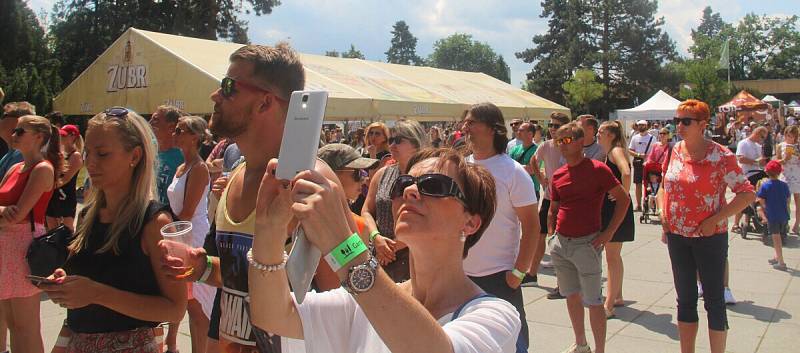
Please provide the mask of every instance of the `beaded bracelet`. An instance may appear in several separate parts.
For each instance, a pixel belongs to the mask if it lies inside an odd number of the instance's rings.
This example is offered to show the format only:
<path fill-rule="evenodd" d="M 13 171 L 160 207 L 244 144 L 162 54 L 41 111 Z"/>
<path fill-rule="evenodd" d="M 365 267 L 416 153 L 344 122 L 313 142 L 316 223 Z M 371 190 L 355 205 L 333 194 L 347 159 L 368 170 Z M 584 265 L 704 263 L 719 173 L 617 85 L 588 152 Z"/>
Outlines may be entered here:
<path fill-rule="evenodd" d="M 263 272 L 274 272 L 285 268 L 287 262 L 289 257 L 285 250 L 283 253 L 283 259 L 280 264 L 276 264 L 268 265 L 257 262 L 253 257 L 252 248 L 247 252 L 246 256 L 250 266 L 256 269 Z"/>

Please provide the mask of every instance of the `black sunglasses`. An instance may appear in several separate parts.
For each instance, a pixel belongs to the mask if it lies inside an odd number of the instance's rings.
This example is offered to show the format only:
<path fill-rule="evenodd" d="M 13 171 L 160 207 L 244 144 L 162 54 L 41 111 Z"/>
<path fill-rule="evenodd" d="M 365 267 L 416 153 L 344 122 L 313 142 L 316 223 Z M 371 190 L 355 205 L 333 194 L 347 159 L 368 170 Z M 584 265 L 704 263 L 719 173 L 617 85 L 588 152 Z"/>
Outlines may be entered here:
<path fill-rule="evenodd" d="M 352 178 L 353 176 L 354 181 L 359 182 L 363 180 L 369 176 L 368 172 L 366 170 L 360 169 L 352 169 L 354 170 L 346 169 L 336 170 L 339 172 L 351 172 L 353 173 Z"/>
<path fill-rule="evenodd" d="M 681 125 L 687 126 L 691 125 L 692 121 L 701 121 L 700 119 L 696 119 L 687 117 L 674 117 L 673 120 L 676 125 L 679 124 L 683 124 Z"/>
<path fill-rule="evenodd" d="M 416 183 L 419 192 L 424 195 L 439 198 L 450 197 L 454 197 L 462 203 L 466 204 L 465 196 L 453 179 L 448 176 L 441 174 L 424 174 L 416 177 L 409 175 L 400 175 L 395 181 L 390 191 L 390 198 L 394 199 L 402 196 L 406 188 Z"/>
<path fill-rule="evenodd" d="M 19 127 L 12 129 L 12 134 L 17 136 L 20 137 L 24 135 L 26 131 L 24 128 Z"/>
<path fill-rule="evenodd" d="M 105 110 L 103 113 L 107 116 L 118 118 L 123 119 L 121 118 L 126 118 L 129 112 L 126 108 L 122 107 L 113 107 Z"/>
<path fill-rule="evenodd" d="M 228 98 L 234 95 L 237 91 L 236 87 L 238 87 L 255 91 L 266 92 L 272 92 L 263 88 L 244 82 L 235 80 L 229 77 L 226 77 L 222 79 L 220 86 L 221 93 L 224 97 Z M 279 99 L 282 98 L 275 96 Z"/>
<path fill-rule="evenodd" d="M 188 132 L 178 127 L 176 127 L 174 131 L 175 136 L 176 135 L 180 135 L 185 132 Z"/>
<path fill-rule="evenodd" d="M 563 125 L 561 124 L 549 124 L 548 127 L 550 129 L 558 129 Z"/>
<path fill-rule="evenodd" d="M 387 141 L 389 145 L 394 144 L 398 144 L 402 143 L 403 140 L 407 138 L 399 136 L 393 136 L 395 137 L 390 137 Z"/>

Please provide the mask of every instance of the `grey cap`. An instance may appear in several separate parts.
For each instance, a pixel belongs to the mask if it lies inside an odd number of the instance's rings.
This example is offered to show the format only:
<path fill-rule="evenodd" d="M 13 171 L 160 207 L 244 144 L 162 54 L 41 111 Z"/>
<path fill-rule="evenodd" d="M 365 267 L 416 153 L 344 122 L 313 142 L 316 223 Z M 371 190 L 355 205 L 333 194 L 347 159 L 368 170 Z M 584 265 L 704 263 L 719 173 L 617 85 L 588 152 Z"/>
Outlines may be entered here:
<path fill-rule="evenodd" d="M 353 147 L 348 145 L 339 143 L 325 145 L 318 150 L 318 157 L 324 161 L 334 170 L 340 170 L 345 168 L 354 169 L 369 169 L 375 166 L 380 160 L 362 157 Z"/>

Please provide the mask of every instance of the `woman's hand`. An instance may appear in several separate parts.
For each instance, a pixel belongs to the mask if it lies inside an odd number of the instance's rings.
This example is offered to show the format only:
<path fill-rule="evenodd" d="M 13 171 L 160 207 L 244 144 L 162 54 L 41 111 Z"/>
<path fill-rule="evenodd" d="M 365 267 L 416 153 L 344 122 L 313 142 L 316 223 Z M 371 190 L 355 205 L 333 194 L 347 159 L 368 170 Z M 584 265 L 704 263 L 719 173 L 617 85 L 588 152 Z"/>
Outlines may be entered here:
<path fill-rule="evenodd" d="M 216 179 L 213 183 L 211 189 L 212 194 L 218 199 L 221 198 L 222 193 L 225 188 L 229 182 L 229 177 L 225 176 Z"/>
<path fill-rule="evenodd" d="M 169 256 L 165 240 L 161 240 L 158 245 L 161 252 L 161 268 L 168 278 L 172 280 L 179 281 L 194 282 L 198 280 L 206 270 L 207 262 L 206 258 L 207 254 L 204 248 L 190 248 L 187 250 L 188 258 L 185 264 L 182 258 Z M 188 276 L 185 274 L 192 272 Z"/>
<path fill-rule="evenodd" d="M 396 260 L 396 255 L 394 249 L 395 242 L 392 239 L 386 238 L 380 235 L 377 235 L 374 240 L 374 244 L 376 251 L 376 256 L 381 265 L 384 266 Z"/>
<path fill-rule="evenodd" d="M 288 182 L 277 179 L 275 175 L 278 165 L 278 159 L 272 159 L 268 164 L 260 185 L 258 191 L 256 207 L 256 224 L 261 227 L 265 227 L 270 230 L 283 230 L 282 235 L 285 240 L 288 225 L 292 218 L 291 205 L 292 207 L 292 198 Z"/>
<path fill-rule="evenodd" d="M 716 219 L 716 217 L 712 215 L 704 220 L 699 224 L 699 229 L 702 235 L 704 236 L 708 236 L 713 235 L 716 229 L 718 222 Z"/>
<path fill-rule="evenodd" d="M 100 285 L 96 282 L 82 276 L 68 276 L 63 269 L 57 269 L 49 278 L 59 282 L 55 284 L 42 284 L 38 287 L 46 292 L 52 301 L 64 308 L 71 309 L 76 309 L 84 307 L 94 303 L 96 298 L 100 295 Z"/>
<path fill-rule="evenodd" d="M 375 145 L 368 145 L 367 147 L 366 145 L 366 150 L 371 158 L 375 159 L 377 152 L 377 146 Z"/>
<path fill-rule="evenodd" d="M 299 220 L 305 231 L 308 240 L 325 254 L 329 252 L 352 234 L 347 219 L 350 215 L 343 192 L 337 184 L 331 182 L 318 172 L 309 170 L 301 172 L 296 176 L 292 182 L 291 196 L 294 203 L 291 207 L 293 215 Z"/>

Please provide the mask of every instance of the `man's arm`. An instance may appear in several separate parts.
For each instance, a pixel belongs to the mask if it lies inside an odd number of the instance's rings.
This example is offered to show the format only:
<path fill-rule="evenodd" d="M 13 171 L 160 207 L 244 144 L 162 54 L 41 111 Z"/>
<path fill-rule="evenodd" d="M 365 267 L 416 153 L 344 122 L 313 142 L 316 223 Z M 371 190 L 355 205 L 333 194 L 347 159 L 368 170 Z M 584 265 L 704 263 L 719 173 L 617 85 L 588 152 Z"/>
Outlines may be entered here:
<path fill-rule="evenodd" d="M 521 234 L 519 251 L 514 268 L 526 274 L 529 269 L 538 244 L 537 239 L 540 235 L 540 227 L 538 215 L 538 204 L 535 203 L 531 205 L 513 208 L 521 224 Z"/>

